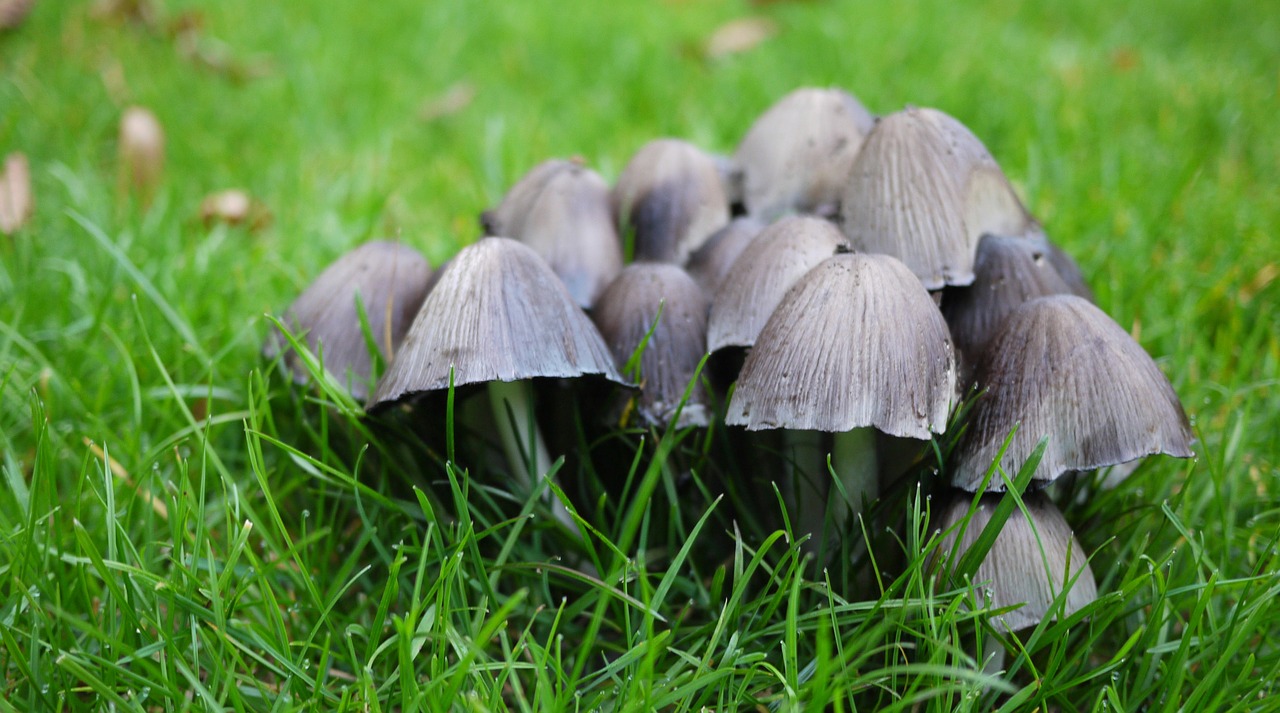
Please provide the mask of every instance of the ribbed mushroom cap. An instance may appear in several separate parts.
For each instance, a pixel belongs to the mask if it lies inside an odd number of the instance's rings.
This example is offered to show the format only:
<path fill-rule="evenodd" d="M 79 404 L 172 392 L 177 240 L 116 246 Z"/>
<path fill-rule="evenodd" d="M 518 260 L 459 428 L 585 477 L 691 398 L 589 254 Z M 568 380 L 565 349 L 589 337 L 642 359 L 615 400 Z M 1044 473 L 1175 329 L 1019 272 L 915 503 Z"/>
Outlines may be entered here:
<path fill-rule="evenodd" d="M 982 234 L 1021 235 L 1031 227 L 1033 221 L 985 146 L 957 120 L 935 109 L 909 108 L 881 119 L 868 136 L 854 162 L 841 200 L 842 227 L 856 250 L 894 255 L 907 264 L 929 290 L 938 289 L 946 285 L 966 285 L 973 281 L 973 263 L 978 241 Z"/>
<path fill-rule="evenodd" d="M 761 232 L 742 252 L 731 268 L 713 298 L 708 325 L 708 347 L 711 352 L 732 346 L 751 347 L 765 324 L 792 285 L 817 265 L 848 245 L 846 239 L 829 221 L 807 216 L 789 216 L 778 221 Z"/>
<path fill-rule="evenodd" d="M 650 329 L 654 328 L 641 357 L 640 370 L 641 377 L 638 413 L 647 424 L 664 428 L 673 416 L 706 351 L 706 322 L 708 303 L 703 291 L 683 269 L 666 263 L 633 263 L 625 268 L 601 296 L 592 317 L 619 365 L 625 364 Z M 682 411 L 678 426 L 706 426 L 709 421 L 706 392 L 700 381 L 694 388 Z"/>
<path fill-rule="evenodd" d="M 677 139 L 658 139 L 645 144 L 631 159 L 620 175 L 612 192 L 612 204 L 622 227 L 634 230 L 634 260 L 653 261 L 681 264 L 714 232 L 729 222 L 730 215 L 729 204 L 716 160 L 692 144 Z"/>
<path fill-rule="evenodd" d="M 841 89 L 799 88 L 788 94 L 772 106 L 756 120 L 737 148 L 734 159 L 743 171 L 743 197 L 747 213 L 769 220 L 792 211 L 808 213 L 829 212 L 837 205 L 851 166 L 865 137 L 875 124 L 875 119 L 856 98 Z"/>
<path fill-rule="evenodd" d="M 1097 599 L 1097 586 L 1085 552 L 1062 514 L 1048 497 L 1041 493 L 1027 493 L 1022 497 L 1030 519 L 1015 507 L 972 579 L 975 584 L 986 588 L 990 595 L 989 607 L 995 609 L 1023 605 L 997 618 L 996 623 L 1006 631 L 1014 631 L 1037 625 L 1046 617 L 1054 600 L 1070 585 L 1061 614 L 1068 616 Z M 960 536 L 956 553 L 959 557 L 972 546 L 990 521 L 1001 495 L 983 495 L 974 514 Z M 970 505 L 970 495 L 955 495 L 943 511 L 937 527 L 945 533 L 963 519 Z M 956 546 L 957 531 L 953 530 L 944 537 L 938 552 L 945 555 Z"/>
<path fill-rule="evenodd" d="M 363 305 L 370 332 L 383 358 L 392 358 L 426 295 L 431 271 L 428 263 L 416 250 L 400 244 L 375 241 L 363 244 L 342 256 L 327 268 L 287 309 L 282 321 L 295 334 L 305 334 L 305 341 L 313 352 L 322 353 L 325 370 L 339 377 L 354 399 L 363 400 L 368 396 L 372 362 L 357 308 L 357 293 Z M 274 331 L 268 338 L 263 349 L 265 356 L 272 358 L 289 347 L 282 335 Z M 290 349 L 284 357 L 297 382 L 303 383 L 310 374 Z"/>
<path fill-rule="evenodd" d="M 700 248 L 690 255 L 685 267 L 690 276 L 701 286 L 708 296 L 714 296 L 736 260 L 751 242 L 765 229 L 766 225 L 757 219 L 747 216 L 743 216 L 734 219 L 711 236 Z"/>
<path fill-rule="evenodd" d="M 541 256 L 561 279 L 579 305 L 587 309 L 623 267 L 622 247 L 611 212 L 608 186 L 597 173 L 574 161 L 556 159 L 543 162 L 535 167 L 510 189 L 500 205 L 481 216 L 487 234 L 506 236 L 527 244 Z"/>
<path fill-rule="evenodd" d="M 1015 424 L 1019 427 L 1000 463 L 1007 474 L 1017 473 L 1042 437 L 1050 438 L 1033 480 L 1047 484 L 1067 471 L 1084 471 L 1122 463 L 1150 454 L 1163 453 L 1179 457 L 1192 457 L 1190 425 L 1172 386 L 1149 355 L 1123 329 L 1089 301 L 1070 294 L 1033 299 L 1012 312 L 990 342 L 976 376 L 979 387 L 987 390 L 973 408 L 971 422 L 953 454 L 952 485 L 975 492 Z M 992 479 L 990 490 L 1003 490 L 1003 480 Z"/>
<path fill-rule="evenodd" d="M 981 357 L 989 340 L 1012 311 L 1030 299 L 1057 294 L 1069 294 L 1073 292 L 1053 266 L 1044 247 L 1026 238 L 998 236 L 987 234 L 980 240 L 974 267 L 975 280 L 970 286 L 949 287 L 945 290 L 942 308 L 956 346 L 970 364 L 975 364 Z"/>
<path fill-rule="evenodd" d="M 488 237 L 458 252 L 421 307 L 396 357 L 380 381 L 370 406 L 371 410 L 421 393 L 447 389 L 452 367 L 455 386 L 494 381 L 512 381 L 541 377 L 574 377 L 591 374 L 624 384 L 602 337 L 549 266 L 530 247 L 509 238 Z"/>
<path fill-rule="evenodd" d="M 929 295 L 904 264 L 886 255 L 842 254 L 824 260 L 792 287 L 769 319 L 746 360 L 725 418 L 727 424 L 744 426 L 749 430 L 781 428 L 842 432 L 871 426 L 890 435 L 921 439 L 944 431 L 955 380 L 953 352 L 946 324 Z"/>

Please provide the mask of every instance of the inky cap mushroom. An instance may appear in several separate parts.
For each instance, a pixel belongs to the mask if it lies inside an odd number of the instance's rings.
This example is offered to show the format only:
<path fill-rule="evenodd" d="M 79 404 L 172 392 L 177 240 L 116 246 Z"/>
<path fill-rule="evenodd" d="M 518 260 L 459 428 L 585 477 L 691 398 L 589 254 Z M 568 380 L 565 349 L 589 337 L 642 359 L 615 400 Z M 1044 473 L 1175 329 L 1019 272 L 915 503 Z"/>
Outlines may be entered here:
<path fill-rule="evenodd" d="M 685 266 L 688 273 L 703 289 L 709 298 L 714 296 L 736 260 L 746 248 L 767 227 L 760 221 L 747 215 L 736 218 L 716 232 L 697 250 L 691 254 Z"/>
<path fill-rule="evenodd" d="M 1190 458 L 1192 434 L 1186 415 L 1167 378 L 1140 345 L 1095 305 L 1073 294 L 1032 299 L 1011 313 L 989 344 L 976 376 L 978 387 L 987 390 L 973 407 L 971 422 L 953 454 L 952 485 L 975 492 L 1014 426 L 1018 428 L 999 465 L 1011 475 L 1019 470 L 1042 437 L 1050 438 L 1033 480 L 1045 484 L 1070 471 L 1087 471 L 1157 453 Z M 1004 490 L 1003 480 L 994 477 L 987 489 Z"/>
<path fill-rule="evenodd" d="M 645 144 L 631 159 L 619 177 L 612 194 L 613 207 L 621 226 L 634 231 L 634 260 L 669 262 L 680 264 L 713 233 L 729 221 L 730 210 L 721 175 L 714 158 L 688 142 L 672 139 L 658 139 Z"/>
<path fill-rule="evenodd" d="M 549 266 L 530 247 L 509 238 L 487 237 L 459 252 L 435 285 L 414 320 L 398 354 L 379 383 L 369 408 L 378 408 L 415 395 L 449 388 L 451 368 L 454 386 L 498 381 L 507 382 L 543 377 L 576 377 L 593 373 L 621 384 L 625 382 L 614 366 L 612 357 L 599 333 Z"/>
<path fill-rule="evenodd" d="M 875 124 L 875 118 L 851 94 L 839 89 L 799 88 L 786 95 L 757 119 L 739 145 L 734 158 L 743 171 L 743 197 L 747 213 L 768 220 L 793 211 L 829 215 L 834 213 L 851 166 L 865 137 Z"/>
<path fill-rule="evenodd" d="M 338 376 L 353 398 L 361 401 L 367 397 L 372 374 L 372 361 L 357 305 L 358 294 L 374 342 L 384 359 L 391 359 L 425 297 L 431 270 L 426 260 L 416 250 L 400 244 L 374 241 L 362 245 L 344 255 L 327 268 L 288 308 L 282 321 L 293 332 L 303 337 L 312 351 L 322 355 L 325 370 Z M 310 373 L 290 349 L 284 358 L 298 383 L 304 383 Z M 289 347 L 281 334 L 273 332 L 264 346 L 264 354 L 271 359 Z"/>
<path fill-rule="evenodd" d="M 791 288 L 766 323 L 746 361 L 726 415 L 726 424 L 744 426 L 749 430 L 783 428 L 841 432 L 869 426 L 890 435 L 922 439 L 944 431 L 955 380 L 952 346 L 946 324 L 927 292 L 903 263 L 884 255 L 840 254 L 822 261 Z"/>
<path fill-rule="evenodd" d="M 995 623 L 1005 631 L 1016 631 L 1037 625 L 1047 616 L 1054 601 L 1066 590 L 1066 598 L 1060 613 L 1066 617 L 1097 599 L 1097 586 L 1086 555 L 1062 514 L 1048 497 L 1041 493 L 1026 493 L 1023 498 L 1030 520 L 1018 508 L 1010 515 L 972 579 L 976 586 L 985 587 L 990 596 L 989 607 L 993 609 L 1016 608 L 995 618 Z M 942 512 L 937 527 L 946 533 L 937 552 L 946 557 L 954 548 L 957 559 L 972 547 L 991 519 L 1001 495 L 983 495 L 962 533 L 955 527 L 968 512 L 972 495 L 955 494 Z"/>
<path fill-rule="evenodd" d="M 761 330 L 790 288 L 815 266 L 848 245 L 843 235 L 829 221 L 807 216 L 792 216 L 781 219 L 767 228 L 752 241 L 733 264 L 713 299 L 708 325 L 708 349 L 713 352 L 728 347 L 749 347 L 754 344 Z"/>
<path fill-rule="evenodd" d="M 893 255 L 906 263 L 930 291 L 947 285 L 966 285 L 973 281 L 973 263 L 978 239 L 984 234 L 1021 235 L 1034 223 L 984 144 L 957 120 L 935 109 L 909 108 L 881 119 L 866 140 L 853 163 L 841 204 L 842 225 L 855 250 Z"/>
<path fill-rule="evenodd" d="M 592 316 L 618 364 L 625 364 L 652 327 L 653 331 L 641 357 L 640 370 L 641 378 L 638 414 L 647 425 L 665 427 L 675 413 L 706 352 L 706 321 L 708 302 L 702 290 L 686 272 L 677 266 L 663 263 L 633 263 L 624 269 L 599 299 Z M 697 382 L 676 426 L 707 426 L 709 418 L 706 390 Z"/>
<path fill-rule="evenodd" d="M 608 186 L 598 174 L 575 161 L 549 160 L 538 165 L 511 188 L 500 205 L 481 216 L 486 234 L 513 238 L 532 247 L 562 280 L 580 307 L 589 308 L 622 268 L 622 247 L 610 209 Z"/>

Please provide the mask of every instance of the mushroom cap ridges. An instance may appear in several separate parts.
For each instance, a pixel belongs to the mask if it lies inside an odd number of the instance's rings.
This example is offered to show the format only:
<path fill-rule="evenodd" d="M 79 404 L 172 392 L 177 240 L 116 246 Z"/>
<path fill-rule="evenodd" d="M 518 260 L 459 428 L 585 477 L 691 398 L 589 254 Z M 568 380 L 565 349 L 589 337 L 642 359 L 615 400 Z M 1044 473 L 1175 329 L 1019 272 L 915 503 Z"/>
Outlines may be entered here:
<path fill-rule="evenodd" d="M 945 322 L 928 294 L 903 263 L 884 255 L 840 254 L 822 261 L 791 288 L 767 322 L 745 363 L 726 415 L 726 423 L 752 430 L 782 428 L 840 432 L 870 426 L 893 436 L 925 439 L 944 430 L 954 388 L 955 370 L 952 346 Z"/>
<path fill-rule="evenodd" d="M 326 370 L 338 376 L 355 399 L 367 397 L 372 364 L 356 301 L 358 294 L 375 344 L 385 359 L 394 354 L 427 292 L 431 271 L 427 261 L 416 251 L 402 244 L 373 241 L 361 245 L 345 254 L 328 267 L 287 309 L 282 321 L 292 332 L 305 333 L 305 340 L 311 350 L 322 354 Z M 262 349 L 269 358 L 285 351 L 285 361 L 299 383 L 308 378 L 308 373 L 281 335 L 273 331 Z"/>
<path fill-rule="evenodd" d="M 588 308 L 622 268 L 622 243 L 618 236 L 609 201 L 609 188 L 603 178 L 577 161 L 553 159 L 537 165 L 510 189 L 500 204 L 481 217 L 488 235 L 509 237 L 529 245 L 541 256 L 562 280 L 580 306 Z"/>
<path fill-rule="evenodd" d="M 677 266 L 664 263 L 633 263 L 625 268 L 600 297 L 592 316 L 618 364 L 625 364 L 652 327 L 640 364 L 641 384 L 638 413 L 648 424 L 664 427 L 673 415 L 706 352 L 706 323 L 708 303 L 703 291 L 687 273 Z M 706 426 L 709 422 L 706 393 L 700 382 L 696 384 L 682 412 L 678 426 Z"/>
<path fill-rule="evenodd" d="M 1167 378 L 1137 342 L 1095 305 L 1072 294 L 1033 299 L 1012 312 L 989 344 L 976 377 L 979 388 L 987 390 L 971 411 L 970 423 L 952 458 L 951 480 L 957 488 L 976 491 L 1015 425 L 1017 429 L 1000 464 L 1010 475 L 1020 469 L 1042 437 L 1050 437 L 1034 479 L 1046 484 L 1068 471 L 1083 471 L 1123 463 L 1150 454 L 1161 453 L 1190 458 L 1192 434 L 1183 408 Z M 993 479 L 988 489 L 1003 490 L 1003 480 Z"/>
<path fill-rule="evenodd" d="M 1015 631 L 1039 624 L 1048 613 L 1055 599 L 1071 584 L 1060 614 L 1068 616 L 1097 599 L 1097 586 L 1085 552 L 1058 508 L 1043 493 L 1027 493 L 1022 497 L 1030 519 L 1017 507 L 1010 515 L 972 579 L 974 584 L 990 592 L 989 608 L 1000 609 L 1022 605 L 998 617 L 995 622 L 1006 631 Z M 962 534 L 955 527 L 968 512 L 972 495 L 956 493 L 942 512 L 936 528 L 946 533 L 937 552 L 944 557 L 954 549 L 958 557 L 970 549 L 990 521 L 1001 495 L 983 495 Z"/>
<path fill-rule="evenodd" d="M 532 249 L 510 238 L 488 237 L 460 250 L 433 288 L 413 322 L 399 352 L 378 385 L 370 408 L 375 408 L 419 394 L 448 388 L 452 369 L 454 386 L 495 381 L 512 381 L 540 377 L 574 377 L 591 374 L 625 383 L 614 367 L 612 357 L 594 325 L 572 299 L 562 282 Z"/>
<path fill-rule="evenodd" d="M 792 91 L 766 110 L 753 124 L 738 146 L 734 159 L 743 171 L 743 200 L 749 214 L 771 219 L 791 211 L 814 212 L 824 207 L 833 207 L 839 202 L 841 189 L 863 140 L 875 124 L 875 119 L 857 99 L 844 90 L 808 87 Z"/>
<path fill-rule="evenodd" d="M 934 109 L 910 108 L 882 118 L 868 136 L 853 163 L 841 202 L 842 227 L 856 250 L 894 255 L 907 264 L 929 290 L 949 285 L 966 285 L 973 281 L 973 262 L 979 238 L 986 233 L 1017 235 L 1027 232 L 1034 223 L 993 158 L 978 138 L 954 118 Z"/>
<path fill-rule="evenodd" d="M 641 147 L 624 168 L 610 196 L 614 212 L 621 224 L 634 231 L 634 255 L 636 260 L 682 263 L 713 233 L 730 221 L 730 209 L 719 167 L 715 159 L 694 145 L 685 141 L 667 138 L 653 140 Z"/>
<path fill-rule="evenodd" d="M 753 345 L 766 322 L 790 287 L 816 265 L 848 245 L 844 236 L 829 221 L 807 216 L 789 216 L 767 227 L 746 246 L 730 268 L 713 299 L 708 326 L 708 349 L 713 352 L 726 347 Z"/>

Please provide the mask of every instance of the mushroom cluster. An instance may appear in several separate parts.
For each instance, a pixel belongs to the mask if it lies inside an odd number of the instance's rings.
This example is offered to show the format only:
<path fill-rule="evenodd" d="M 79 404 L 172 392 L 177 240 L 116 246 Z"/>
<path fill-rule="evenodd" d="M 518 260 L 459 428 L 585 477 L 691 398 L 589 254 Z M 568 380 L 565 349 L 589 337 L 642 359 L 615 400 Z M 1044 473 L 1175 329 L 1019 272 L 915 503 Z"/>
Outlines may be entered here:
<path fill-rule="evenodd" d="M 713 155 L 684 140 L 659 139 L 640 147 L 611 186 L 580 159 L 546 161 L 530 170 L 480 222 L 486 234 L 433 274 L 410 248 L 371 242 L 339 260 L 290 306 L 283 322 L 372 413 L 448 388 L 485 384 L 513 481 L 529 486 L 549 472 L 552 457 L 536 427 L 529 380 L 593 376 L 619 386 L 627 415 L 646 428 L 705 428 L 720 414 L 726 426 L 781 431 L 787 472 L 764 474 L 783 479 L 795 529 L 820 544 L 916 459 L 929 440 L 946 431 L 962 398 L 977 395 L 943 476 L 954 495 L 940 516 L 947 547 L 968 548 L 1009 480 L 1044 438 L 1048 443 L 1020 512 L 1007 523 L 978 572 L 1011 630 L 1074 611 L 1096 597 L 1096 584 L 1069 526 L 1041 487 L 1064 474 L 1108 467 L 1158 453 L 1188 458 L 1192 437 L 1186 416 L 1168 380 L 1142 348 L 1096 306 L 1073 260 L 1049 241 L 983 143 L 955 118 L 935 109 L 911 107 L 877 118 L 847 91 L 804 87 L 782 98 L 750 127 L 732 157 Z M 281 337 L 267 343 L 301 379 L 307 374 Z"/>

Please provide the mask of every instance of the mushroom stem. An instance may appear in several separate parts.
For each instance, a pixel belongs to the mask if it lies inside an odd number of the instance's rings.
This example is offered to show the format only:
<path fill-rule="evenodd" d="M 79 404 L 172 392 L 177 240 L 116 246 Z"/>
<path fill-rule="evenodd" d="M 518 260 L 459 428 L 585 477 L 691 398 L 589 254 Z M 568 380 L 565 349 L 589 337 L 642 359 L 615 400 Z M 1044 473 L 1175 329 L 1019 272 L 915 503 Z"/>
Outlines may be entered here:
<path fill-rule="evenodd" d="M 831 498 L 835 500 L 832 505 L 836 523 L 842 530 L 849 519 L 860 514 L 863 498 L 872 500 L 878 497 L 879 471 L 876 443 L 876 429 L 872 427 L 864 427 L 834 434 L 831 458 L 832 468 L 839 480 L 840 490 L 832 489 Z"/>
<path fill-rule="evenodd" d="M 823 541 L 829 482 L 826 471 L 822 431 L 785 429 L 783 433 L 784 450 L 790 486 L 785 489 L 784 494 L 788 508 L 792 514 L 792 531 L 797 540 L 807 534 L 812 536 L 804 546 L 804 551 L 818 555 Z"/>
<path fill-rule="evenodd" d="M 532 385 L 527 379 L 509 382 L 493 381 L 488 383 L 488 392 L 500 439 L 514 478 L 522 488 L 532 489 L 536 480 L 549 472 L 552 466 L 550 455 L 533 416 Z M 550 502 L 554 517 L 573 532 L 577 531 L 574 521 L 562 502 L 547 491 L 543 497 Z"/>

